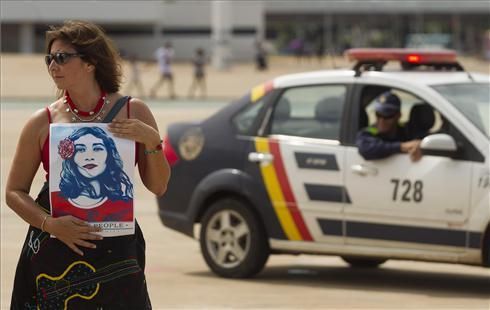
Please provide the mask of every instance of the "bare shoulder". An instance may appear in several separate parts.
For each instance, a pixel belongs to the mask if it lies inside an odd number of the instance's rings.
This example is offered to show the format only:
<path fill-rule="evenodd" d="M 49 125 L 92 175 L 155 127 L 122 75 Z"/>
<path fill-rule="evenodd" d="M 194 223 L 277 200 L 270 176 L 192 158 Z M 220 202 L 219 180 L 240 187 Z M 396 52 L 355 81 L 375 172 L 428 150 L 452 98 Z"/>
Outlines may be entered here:
<path fill-rule="evenodd" d="M 52 111 L 48 111 L 49 107 L 45 107 L 34 112 L 29 118 L 27 122 L 25 127 L 34 127 L 38 130 L 40 130 L 44 127 L 49 127 L 49 116 L 51 112 Z"/>
<path fill-rule="evenodd" d="M 131 117 L 139 119 L 143 121 L 151 119 L 153 119 L 153 116 L 151 111 L 146 103 L 142 100 L 138 98 L 131 98 L 130 102 L 131 108 Z"/>
<path fill-rule="evenodd" d="M 38 110 L 33 113 L 29 118 L 23 128 L 22 132 L 22 136 L 32 141 L 43 141 L 47 136 L 49 132 L 49 118 L 48 109 L 50 109 L 50 106 Z"/>

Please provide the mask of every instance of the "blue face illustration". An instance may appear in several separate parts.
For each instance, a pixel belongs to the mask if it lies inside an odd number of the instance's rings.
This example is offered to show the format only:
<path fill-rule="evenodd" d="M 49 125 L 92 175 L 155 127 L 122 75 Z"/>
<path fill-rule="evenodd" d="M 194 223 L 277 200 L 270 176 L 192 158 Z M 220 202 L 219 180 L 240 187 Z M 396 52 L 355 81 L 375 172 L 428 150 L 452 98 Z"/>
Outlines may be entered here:
<path fill-rule="evenodd" d="M 106 168 L 106 161 L 108 153 L 106 147 L 101 139 L 98 138 L 91 134 L 87 134 L 74 141 L 75 146 L 75 150 L 74 161 L 77 166 L 78 170 L 84 177 L 89 178 L 93 178 L 98 176 L 104 172 Z"/>

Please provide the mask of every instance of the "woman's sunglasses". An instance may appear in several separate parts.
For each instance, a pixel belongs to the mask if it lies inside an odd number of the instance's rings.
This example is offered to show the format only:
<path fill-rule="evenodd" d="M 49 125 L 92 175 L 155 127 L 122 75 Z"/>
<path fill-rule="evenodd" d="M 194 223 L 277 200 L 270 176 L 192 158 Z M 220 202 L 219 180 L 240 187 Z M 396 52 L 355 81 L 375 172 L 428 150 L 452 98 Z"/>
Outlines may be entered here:
<path fill-rule="evenodd" d="M 83 54 L 75 53 L 56 53 L 52 54 L 49 54 L 45 56 L 45 61 L 47 66 L 49 66 L 53 60 L 54 60 L 56 64 L 61 65 L 65 64 L 73 57 L 81 57 L 85 56 Z"/>

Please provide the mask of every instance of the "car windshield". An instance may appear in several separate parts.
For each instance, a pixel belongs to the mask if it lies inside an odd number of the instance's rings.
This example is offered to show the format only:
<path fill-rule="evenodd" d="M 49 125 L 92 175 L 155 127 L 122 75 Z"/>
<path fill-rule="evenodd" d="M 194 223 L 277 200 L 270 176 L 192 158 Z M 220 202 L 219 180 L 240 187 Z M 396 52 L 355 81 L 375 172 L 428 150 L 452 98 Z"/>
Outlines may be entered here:
<path fill-rule="evenodd" d="M 486 83 L 466 83 L 464 84 L 457 84 L 433 86 L 433 88 L 441 94 L 456 108 L 474 124 L 486 135 L 490 138 L 490 84 Z"/>

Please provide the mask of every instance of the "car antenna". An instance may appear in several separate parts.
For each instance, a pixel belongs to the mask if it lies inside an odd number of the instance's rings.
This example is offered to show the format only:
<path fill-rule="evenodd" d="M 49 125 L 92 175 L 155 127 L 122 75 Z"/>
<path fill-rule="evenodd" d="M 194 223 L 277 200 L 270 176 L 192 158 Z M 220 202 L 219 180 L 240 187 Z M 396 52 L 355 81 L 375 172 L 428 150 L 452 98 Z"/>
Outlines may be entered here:
<path fill-rule="evenodd" d="M 460 62 L 455 62 L 453 65 L 456 70 L 459 71 L 466 73 L 470 81 L 475 82 L 474 78 L 473 77 L 469 71 L 465 70 L 465 69 L 461 64 Z"/>
<path fill-rule="evenodd" d="M 465 72 L 467 75 L 470 81 L 471 80 L 472 82 L 476 82 L 475 81 L 473 77 L 470 72 L 465 70 L 462 65 L 458 63 L 459 67 L 460 65 L 461 70 Z"/>

